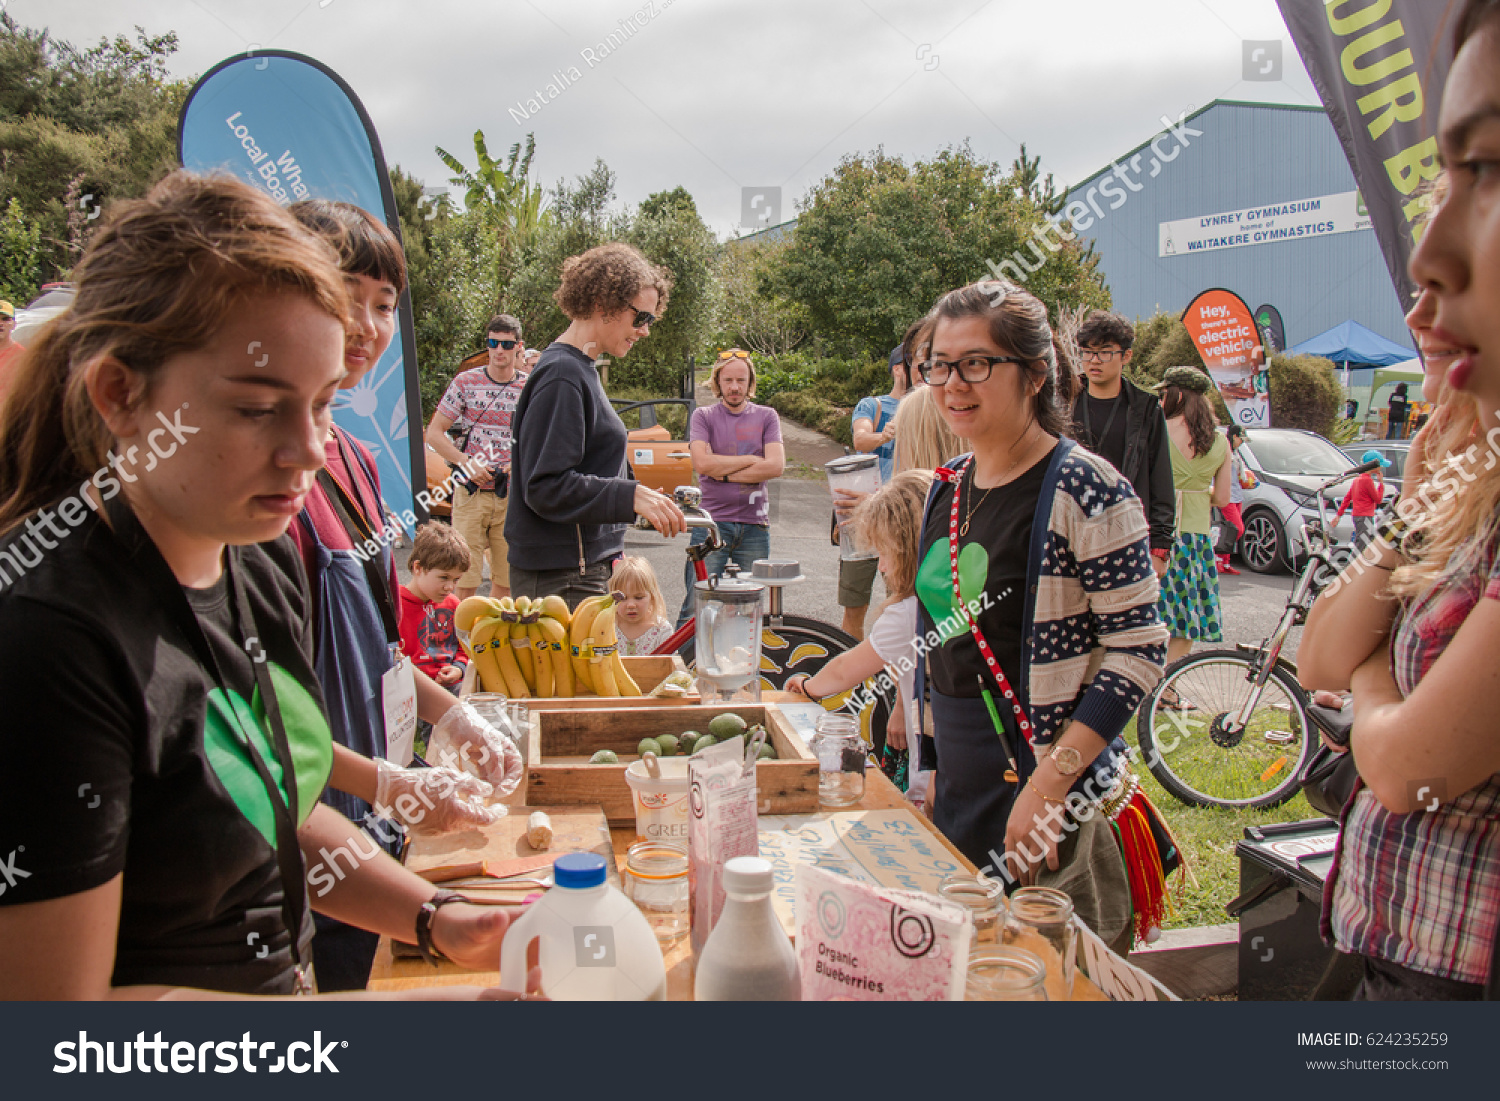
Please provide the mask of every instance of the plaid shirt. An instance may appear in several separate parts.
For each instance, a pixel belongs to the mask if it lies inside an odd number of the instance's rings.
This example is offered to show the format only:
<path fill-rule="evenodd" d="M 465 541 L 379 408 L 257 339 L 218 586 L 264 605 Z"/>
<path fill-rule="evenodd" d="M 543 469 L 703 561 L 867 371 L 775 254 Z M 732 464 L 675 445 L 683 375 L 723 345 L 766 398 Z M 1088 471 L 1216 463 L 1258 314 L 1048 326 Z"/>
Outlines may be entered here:
<path fill-rule="evenodd" d="M 1469 983 L 1485 983 L 1500 916 L 1500 777 L 1499 773 L 1430 812 L 1391 813 L 1362 785 L 1345 810 L 1338 848 L 1325 895 L 1325 933 L 1331 932 L 1340 950 L 1365 954 L 1432 975 Z M 1393 677 L 1405 697 L 1431 668 L 1481 598 L 1500 599 L 1500 563 L 1497 559 L 1497 538 L 1476 539 L 1454 555 L 1450 572 L 1441 585 L 1403 605 L 1392 631 Z M 1421 736 L 1421 726 L 1412 726 L 1412 736 Z"/>

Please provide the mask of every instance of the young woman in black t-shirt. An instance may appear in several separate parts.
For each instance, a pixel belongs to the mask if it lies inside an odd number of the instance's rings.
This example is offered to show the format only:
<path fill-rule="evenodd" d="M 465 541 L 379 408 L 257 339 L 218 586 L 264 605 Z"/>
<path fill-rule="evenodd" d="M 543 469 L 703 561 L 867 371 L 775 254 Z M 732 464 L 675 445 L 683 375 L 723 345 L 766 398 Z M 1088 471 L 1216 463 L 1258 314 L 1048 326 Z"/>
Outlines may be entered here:
<path fill-rule="evenodd" d="M 201 996 L 205 991 L 283 995 L 298 990 L 312 930 L 307 908 L 435 949 L 468 966 L 492 968 L 508 919 L 492 909 L 442 904 L 431 886 L 371 847 L 347 820 L 319 801 L 333 755 L 306 627 L 306 575 L 285 533 L 321 465 L 332 400 L 342 377 L 348 299 L 332 253 L 267 197 L 239 182 L 176 173 L 100 227 L 78 267 L 76 301 L 44 331 L 23 364 L 0 428 L 0 695 L 8 720 L 0 729 L 0 857 L 7 877 L 0 898 L 0 999 Z"/>

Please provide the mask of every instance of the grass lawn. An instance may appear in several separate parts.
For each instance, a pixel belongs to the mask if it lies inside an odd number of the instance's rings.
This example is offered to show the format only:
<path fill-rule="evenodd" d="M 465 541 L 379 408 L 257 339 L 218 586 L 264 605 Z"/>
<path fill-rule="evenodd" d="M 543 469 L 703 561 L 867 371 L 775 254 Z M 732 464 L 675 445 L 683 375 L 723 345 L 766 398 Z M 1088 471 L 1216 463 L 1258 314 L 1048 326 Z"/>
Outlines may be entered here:
<path fill-rule="evenodd" d="M 1323 817 L 1313 810 L 1301 793 L 1282 805 L 1264 810 L 1235 810 L 1189 807 L 1164 790 L 1136 756 L 1133 765 L 1140 777 L 1144 791 L 1159 810 L 1185 852 L 1197 884 L 1188 881 L 1174 894 L 1175 912 L 1168 917 L 1167 928 L 1222 924 L 1231 920 L 1223 907 L 1239 894 L 1239 861 L 1234 852 L 1235 843 L 1243 838 L 1244 827 L 1299 821 Z M 1127 727 L 1126 740 L 1137 749 L 1134 720 Z"/>

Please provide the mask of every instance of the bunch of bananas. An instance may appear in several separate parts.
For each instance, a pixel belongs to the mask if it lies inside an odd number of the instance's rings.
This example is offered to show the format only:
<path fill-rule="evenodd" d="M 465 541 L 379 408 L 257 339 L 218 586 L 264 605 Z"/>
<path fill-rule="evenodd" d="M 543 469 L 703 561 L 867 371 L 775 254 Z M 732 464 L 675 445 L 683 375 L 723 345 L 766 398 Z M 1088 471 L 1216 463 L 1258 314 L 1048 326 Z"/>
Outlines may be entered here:
<path fill-rule="evenodd" d="M 460 603 L 454 615 L 460 640 L 474 663 L 483 691 L 501 693 L 511 698 L 566 698 L 590 692 L 602 696 L 641 695 L 640 689 L 623 668 L 616 640 L 613 609 L 615 594 L 588 599 L 571 615 L 563 598 L 553 595 L 542 599 L 470 597 Z"/>

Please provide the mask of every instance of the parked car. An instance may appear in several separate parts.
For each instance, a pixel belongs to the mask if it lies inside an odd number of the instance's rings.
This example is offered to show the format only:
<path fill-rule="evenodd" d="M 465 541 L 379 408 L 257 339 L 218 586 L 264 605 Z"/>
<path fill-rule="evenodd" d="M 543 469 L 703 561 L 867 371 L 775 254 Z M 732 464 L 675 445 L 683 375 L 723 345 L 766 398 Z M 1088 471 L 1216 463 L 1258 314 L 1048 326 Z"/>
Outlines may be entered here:
<path fill-rule="evenodd" d="M 632 474 L 638 482 L 670 496 L 677 487 L 696 484 L 688 441 L 684 438 L 677 438 L 658 420 L 663 407 L 680 406 L 686 411 L 686 418 L 690 419 L 695 405 L 690 399 L 674 398 L 643 401 L 611 399 L 616 411 L 628 425 L 635 421 L 638 426 L 628 431 L 628 460 Z M 684 419 L 684 437 L 687 423 Z"/>
<path fill-rule="evenodd" d="M 1349 456 L 1352 464 L 1359 464 L 1365 452 L 1374 450 L 1390 461 L 1391 465 L 1383 470 L 1384 483 L 1393 489 L 1398 495 L 1402 488 L 1405 465 L 1410 451 L 1410 440 L 1392 441 L 1381 440 L 1343 446 L 1342 450 Z"/>
<path fill-rule="evenodd" d="M 1323 437 L 1303 429 L 1248 429 L 1238 455 L 1259 481 L 1255 487 L 1245 490 L 1242 513 L 1246 531 L 1237 544 L 1240 557 L 1254 573 L 1275 573 L 1298 568 L 1306 552 L 1301 527 L 1319 517 L 1313 492 L 1320 483 L 1347 471 L 1360 463 Z M 1353 536 L 1352 516 L 1346 513 L 1332 529 L 1333 540 L 1348 544 Z M 1333 513 L 1346 487 L 1338 487 L 1330 501 L 1328 520 L 1333 521 Z M 1387 481 L 1387 499 L 1396 493 Z"/>
<path fill-rule="evenodd" d="M 74 299 L 74 286 L 70 283 L 51 283 L 43 285 L 38 296 L 16 312 L 16 326 L 11 337 L 24 346 L 29 346 L 42 327 L 54 317 L 65 311 Z"/>

